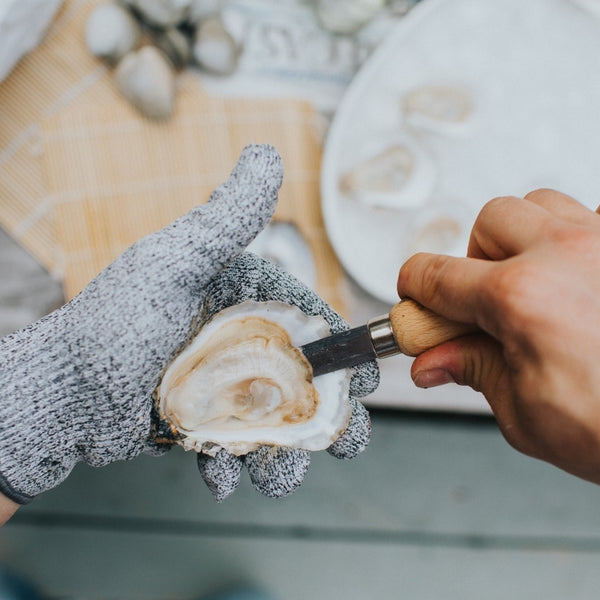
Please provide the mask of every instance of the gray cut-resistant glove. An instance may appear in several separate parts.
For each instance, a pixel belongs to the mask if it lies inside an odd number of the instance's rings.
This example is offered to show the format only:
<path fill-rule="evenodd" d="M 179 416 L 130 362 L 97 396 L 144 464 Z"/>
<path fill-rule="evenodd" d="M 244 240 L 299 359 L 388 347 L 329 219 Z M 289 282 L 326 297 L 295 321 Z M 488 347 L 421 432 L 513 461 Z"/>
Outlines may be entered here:
<path fill-rule="evenodd" d="M 244 253 L 228 265 L 207 287 L 203 313 L 205 320 L 227 307 L 248 299 L 258 301 L 276 300 L 297 306 L 307 315 L 323 315 L 333 333 L 346 330 L 349 325 L 319 297 L 300 282 L 274 265 L 252 254 Z M 198 453 L 198 465 L 203 478 L 217 500 L 221 501 L 233 492 L 238 485 L 243 465 L 247 468 L 253 486 L 265 495 L 272 497 L 282 497 L 294 491 L 302 482 L 310 463 L 310 451 L 289 448 L 264 446 L 242 457 L 237 457 L 222 449 L 214 458 Z M 367 446 L 370 436 L 370 419 L 367 411 L 355 398 L 365 396 L 374 391 L 379 381 L 379 372 L 375 361 L 355 368 L 350 383 L 350 400 L 353 410 L 347 429 L 327 451 L 338 459 L 352 459 Z"/>
<path fill-rule="evenodd" d="M 35 324 L 0 340 L 0 492 L 21 505 L 64 480 L 78 460 L 96 466 L 133 458 L 142 452 L 157 454 L 164 450 L 151 439 L 152 394 L 165 368 L 186 342 L 207 298 L 207 288 L 222 277 L 222 269 L 237 257 L 269 220 L 275 207 L 282 178 L 282 162 L 271 146 L 249 146 L 243 152 L 228 181 L 213 193 L 209 202 L 196 208 L 164 229 L 137 242 L 108 267 L 73 300 Z"/>

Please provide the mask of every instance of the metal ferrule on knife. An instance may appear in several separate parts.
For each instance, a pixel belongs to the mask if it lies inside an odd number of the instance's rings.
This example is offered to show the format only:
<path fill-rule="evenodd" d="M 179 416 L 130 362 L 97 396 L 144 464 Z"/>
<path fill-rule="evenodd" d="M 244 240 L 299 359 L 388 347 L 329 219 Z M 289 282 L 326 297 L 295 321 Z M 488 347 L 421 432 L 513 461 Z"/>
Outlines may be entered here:
<path fill-rule="evenodd" d="M 410 299 L 406 299 L 393 306 L 389 314 L 371 320 L 365 325 L 332 335 L 307 344 L 300 348 L 312 366 L 314 377 L 339 369 L 347 368 L 366 362 L 400 353 L 410 356 L 415 356 L 443 342 L 478 331 L 476 325 L 451 321 L 435 313 Z"/>
<path fill-rule="evenodd" d="M 375 354 L 379 358 L 387 357 L 401 352 L 397 342 L 394 336 L 389 315 L 386 314 L 368 321 L 367 326 Z"/>

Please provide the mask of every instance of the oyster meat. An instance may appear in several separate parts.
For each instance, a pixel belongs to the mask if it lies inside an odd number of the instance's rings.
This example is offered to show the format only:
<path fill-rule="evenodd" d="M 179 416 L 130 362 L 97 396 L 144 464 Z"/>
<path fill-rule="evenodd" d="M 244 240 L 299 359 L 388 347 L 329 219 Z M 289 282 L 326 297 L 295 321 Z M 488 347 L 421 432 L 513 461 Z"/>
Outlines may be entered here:
<path fill-rule="evenodd" d="M 346 428 L 351 415 L 348 372 L 342 370 L 313 379 L 311 366 L 298 347 L 305 343 L 329 334 L 329 327 L 321 316 L 308 316 L 296 307 L 280 302 L 261 302 L 248 301 L 222 310 L 206 323 L 188 345 L 168 366 L 156 391 L 155 398 L 159 419 L 167 423 L 176 441 L 186 449 L 213 455 L 223 448 L 236 455 L 243 455 L 265 445 L 321 450 L 330 446 Z"/>

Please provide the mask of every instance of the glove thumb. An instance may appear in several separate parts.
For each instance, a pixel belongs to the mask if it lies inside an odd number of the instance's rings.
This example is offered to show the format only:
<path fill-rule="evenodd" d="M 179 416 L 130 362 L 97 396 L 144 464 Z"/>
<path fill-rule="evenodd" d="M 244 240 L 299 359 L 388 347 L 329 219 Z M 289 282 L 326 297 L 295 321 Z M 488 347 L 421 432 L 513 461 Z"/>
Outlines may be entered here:
<path fill-rule="evenodd" d="M 455 339 L 440 345 L 418 356 L 413 363 L 411 370 L 411 376 L 416 386 L 424 388 L 433 387 L 452 382 L 468 386 L 483 393 L 494 410 L 494 400 L 505 391 L 505 387 L 508 383 L 507 369 L 500 344 L 490 337 L 484 334 L 478 334 Z"/>
<path fill-rule="evenodd" d="M 169 239 L 170 255 L 179 257 L 175 267 L 180 272 L 193 274 L 202 273 L 202 285 L 208 281 L 244 249 L 267 224 L 274 213 L 283 176 L 283 167 L 281 159 L 275 148 L 269 145 L 250 145 L 243 150 L 228 180 L 212 193 L 208 202 L 197 207 L 161 231 L 159 235 Z"/>

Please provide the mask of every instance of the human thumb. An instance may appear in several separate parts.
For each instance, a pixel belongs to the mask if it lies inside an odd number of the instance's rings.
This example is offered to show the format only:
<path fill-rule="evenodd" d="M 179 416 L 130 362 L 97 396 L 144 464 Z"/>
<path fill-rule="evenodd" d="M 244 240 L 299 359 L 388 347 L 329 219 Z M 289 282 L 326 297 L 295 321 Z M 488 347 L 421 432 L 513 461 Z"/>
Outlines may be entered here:
<path fill-rule="evenodd" d="M 468 386 L 483 393 L 491 404 L 502 390 L 507 379 L 507 370 L 501 347 L 494 339 L 484 334 L 478 334 L 457 338 L 428 350 L 417 357 L 413 363 L 411 370 L 411 376 L 416 386 L 423 388 L 433 387 L 452 382 Z"/>

